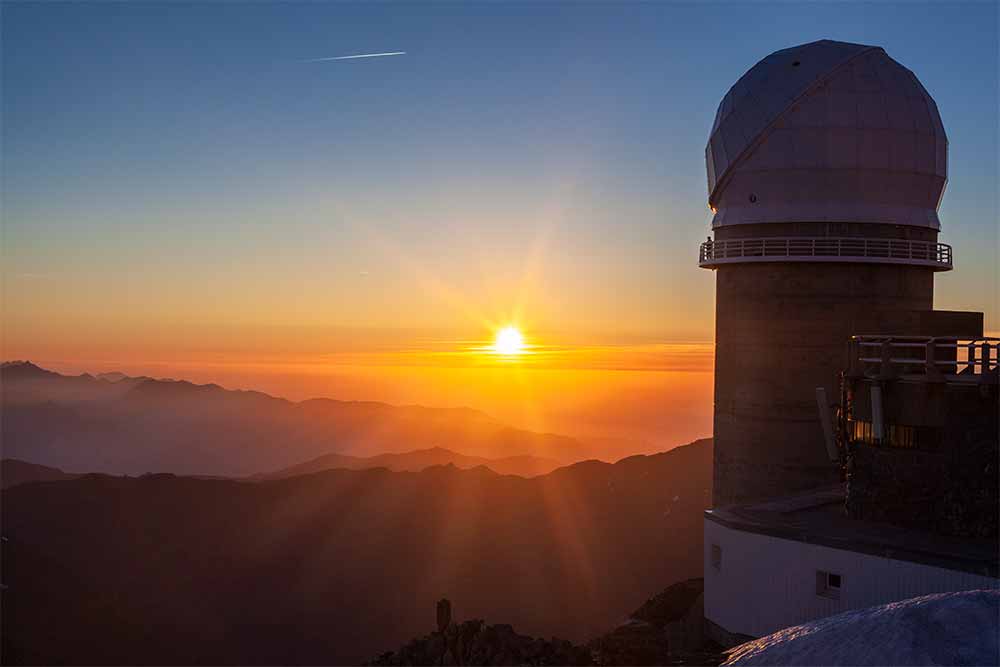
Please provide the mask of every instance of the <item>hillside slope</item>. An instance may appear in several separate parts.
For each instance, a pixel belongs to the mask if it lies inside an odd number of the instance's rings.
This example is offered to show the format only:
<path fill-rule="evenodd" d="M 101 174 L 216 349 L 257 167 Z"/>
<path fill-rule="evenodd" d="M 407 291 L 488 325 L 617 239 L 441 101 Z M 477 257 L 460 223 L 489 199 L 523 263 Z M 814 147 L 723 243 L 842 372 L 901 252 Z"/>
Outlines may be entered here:
<path fill-rule="evenodd" d="M 72 480 L 21 485 L 2 492 L 2 521 L 6 537 L 2 577 L 9 588 L 2 598 L 3 662 L 39 664 L 357 664 L 427 630 L 427 611 L 443 595 L 470 617 L 503 619 L 528 634 L 583 641 L 616 624 L 653 591 L 702 573 L 702 511 L 711 500 L 711 442 L 702 440 L 661 454 L 631 457 L 613 465 L 589 460 L 532 479 L 499 475 L 482 468 L 433 467 L 418 473 L 338 470 L 268 482 L 191 479 L 164 475 L 130 478 L 90 475 Z"/>
<path fill-rule="evenodd" d="M 0 463 L 0 485 L 5 489 L 20 484 L 37 481 L 56 481 L 74 478 L 78 476 L 49 466 L 40 465 L 17 459 L 4 458 Z"/>

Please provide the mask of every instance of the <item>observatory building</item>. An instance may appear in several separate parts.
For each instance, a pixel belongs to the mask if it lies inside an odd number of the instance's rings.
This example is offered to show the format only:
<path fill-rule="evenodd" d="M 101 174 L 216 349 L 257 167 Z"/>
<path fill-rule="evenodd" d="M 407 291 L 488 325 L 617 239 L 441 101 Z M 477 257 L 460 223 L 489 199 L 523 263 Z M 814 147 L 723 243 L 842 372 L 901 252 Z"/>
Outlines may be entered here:
<path fill-rule="evenodd" d="M 705 153 L 713 236 L 700 246 L 699 264 L 716 275 L 716 331 L 713 507 L 705 517 L 705 613 L 711 633 L 726 645 L 840 611 L 941 591 L 997 586 L 997 339 L 984 338 L 982 313 L 933 311 L 934 276 L 953 269 L 952 247 L 940 242 L 939 206 L 947 183 L 948 140 L 936 104 L 914 74 L 877 47 L 824 40 L 774 52 L 737 80 L 720 103 Z"/>

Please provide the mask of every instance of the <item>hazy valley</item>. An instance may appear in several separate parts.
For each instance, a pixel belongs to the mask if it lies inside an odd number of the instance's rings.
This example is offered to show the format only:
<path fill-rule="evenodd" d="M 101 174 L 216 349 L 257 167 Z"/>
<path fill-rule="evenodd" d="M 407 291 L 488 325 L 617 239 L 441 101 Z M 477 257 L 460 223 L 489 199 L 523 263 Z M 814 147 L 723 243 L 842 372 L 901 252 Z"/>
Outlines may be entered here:
<path fill-rule="evenodd" d="M 418 470 L 428 465 L 450 463 L 465 468 L 484 464 L 486 459 L 497 460 L 495 472 L 532 475 L 550 471 L 560 465 L 593 458 L 614 461 L 644 448 L 626 440 L 585 441 L 556 434 L 532 432 L 508 426 L 476 410 L 432 408 L 318 398 L 297 403 L 258 392 L 228 390 L 216 385 L 196 385 L 189 382 L 125 376 L 120 374 L 65 376 L 26 362 L 10 362 L 2 367 L 4 456 L 73 471 L 136 474 L 151 472 L 239 477 L 274 473 L 332 454 L 366 457 L 395 452 L 447 449 L 450 453 L 427 452 L 418 460 L 367 463 L 341 459 L 335 465 L 300 469 L 313 471 L 327 467 L 386 467 L 402 470 Z"/>

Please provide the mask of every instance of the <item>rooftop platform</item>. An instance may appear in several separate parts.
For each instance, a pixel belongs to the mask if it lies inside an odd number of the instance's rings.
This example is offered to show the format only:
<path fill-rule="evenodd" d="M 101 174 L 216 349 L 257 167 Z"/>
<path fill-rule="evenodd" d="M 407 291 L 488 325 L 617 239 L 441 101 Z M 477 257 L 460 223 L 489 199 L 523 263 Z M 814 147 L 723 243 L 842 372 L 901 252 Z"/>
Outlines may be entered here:
<path fill-rule="evenodd" d="M 845 512 L 844 505 L 846 494 L 843 483 L 783 498 L 757 503 L 716 508 L 705 511 L 705 517 L 728 528 L 823 546 L 997 578 L 1000 564 L 1000 543 L 996 540 L 980 540 L 942 536 L 932 533 L 905 529 L 889 524 L 850 519 Z"/>

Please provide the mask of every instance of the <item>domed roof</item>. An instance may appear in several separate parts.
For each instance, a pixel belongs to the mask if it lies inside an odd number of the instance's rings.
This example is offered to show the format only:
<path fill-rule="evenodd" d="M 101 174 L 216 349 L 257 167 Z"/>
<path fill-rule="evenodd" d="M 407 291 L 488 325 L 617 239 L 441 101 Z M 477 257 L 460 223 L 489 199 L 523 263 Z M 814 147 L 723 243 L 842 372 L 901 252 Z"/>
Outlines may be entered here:
<path fill-rule="evenodd" d="M 720 103 L 706 151 L 709 203 L 715 212 L 713 228 L 734 224 L 772 222 L 864 222 L 912 225 L 939 229 L 937 210 L 947 181 L 947 137 L 935 102 L 910 70 L 897 63 L 879 47 L 823 40 L 778 51 L 760 61 L 737 81 Z"/>

